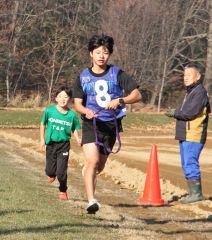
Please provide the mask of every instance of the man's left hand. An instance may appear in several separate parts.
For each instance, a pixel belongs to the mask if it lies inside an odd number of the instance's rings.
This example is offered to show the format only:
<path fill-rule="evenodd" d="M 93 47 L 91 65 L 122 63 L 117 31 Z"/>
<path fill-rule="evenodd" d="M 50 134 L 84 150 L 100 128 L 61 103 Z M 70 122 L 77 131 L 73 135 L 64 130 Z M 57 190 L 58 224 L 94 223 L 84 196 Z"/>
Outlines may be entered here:
<path fill-rule="evenodd" d="M 105 109 L 108 110 L 116 110 L 117 108 L 120 104 L 119 103 L 119 99 L 115 99 L 111 101 L 110 101 L 106 107 Z"/>

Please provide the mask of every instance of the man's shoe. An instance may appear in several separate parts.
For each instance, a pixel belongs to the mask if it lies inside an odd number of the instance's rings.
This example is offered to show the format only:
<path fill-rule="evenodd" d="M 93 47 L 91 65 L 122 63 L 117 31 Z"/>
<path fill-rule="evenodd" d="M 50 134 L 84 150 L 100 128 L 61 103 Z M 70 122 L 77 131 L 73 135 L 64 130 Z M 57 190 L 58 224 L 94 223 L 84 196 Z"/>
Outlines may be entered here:
<path fill-rule="evenodd" d="M 98 200 L 93 199 L 89 201 L 87 209 L 88 214 L 94 214 L 99 210 L 100 206 L 100 204 L 96 201 Z"/>
<path fill-rule="evenodd" d="M 48 182 L 51 183 L 55 181 L 56 177 L 52 177 L 48 176 Z"/>
<path fill-rule="evenodd" d="M 193 194 L 191 195 L 187 198 L 181 201 L 182 204 L 187 204 L 195 202 L 204 200 L 204 197 L 201 195 L 197 194 Z"/>
<path fill-rule="evenodd" d="M 67 192 L 60 192 L 59 195 L 60 200 L 64 200 L 64 201 L 68 200 L 68 197 Z"/>
<path fill-rule="evenodd" d="M 185 199 L 180 202 L 184 204 L 189 204 L 195 202 L 204 200 L 204 198 L 202 194 L 202 190 L 201 183 L 200 181 L 187 181 L 187 183 L 189 191 L 189 196 Z"/>

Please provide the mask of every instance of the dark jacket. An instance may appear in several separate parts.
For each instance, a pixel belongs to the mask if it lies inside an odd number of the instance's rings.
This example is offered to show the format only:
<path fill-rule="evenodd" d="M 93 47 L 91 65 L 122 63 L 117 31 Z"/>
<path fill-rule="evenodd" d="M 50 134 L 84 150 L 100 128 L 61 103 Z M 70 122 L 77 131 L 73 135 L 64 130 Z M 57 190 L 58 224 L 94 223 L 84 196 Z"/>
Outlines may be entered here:
<path fill-rule="evenodd" d="M 174 116 L 176 119 L 176 134 L 175 139 L 182 141 L 190 141 L 194 142 L 205 143 L 207 137 L 208 115 L 210 112 L 210 105 L 209 100 L 206 89 L 203 86 L 200 81 L 199 81 L 187 87 L 187 92 L 183 102 L 180 108 L 176 110 Z"/>

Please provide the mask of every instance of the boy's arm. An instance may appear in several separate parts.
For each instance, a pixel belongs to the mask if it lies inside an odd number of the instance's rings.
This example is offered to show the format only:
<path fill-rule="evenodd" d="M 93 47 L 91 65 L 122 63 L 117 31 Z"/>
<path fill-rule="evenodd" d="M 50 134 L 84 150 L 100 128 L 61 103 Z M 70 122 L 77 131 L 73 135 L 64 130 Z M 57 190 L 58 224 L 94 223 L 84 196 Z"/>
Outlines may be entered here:
<path fill-rule="evenodd" d="M 140 91 L 136 88 L 130 92 L 130 94 L 124 97 L 123 98 L 125 104 L 132 104 L 137 102 L 142 99 Z"/>
<path fill-rule="evenodd" d="M 125 104 L 130 104 L 138 102 L 141 98 L 141 94 L 137 88 L 133 90 L 132 90 L 129 95 L 126 96 L 122 98 Z M 115 99 L 110 102 L 108 104 L 106 108 L 107 109 L 115 109 L 120 105 L 119 100 L 120 99 Z"/>
<path fill-rule="evenodd" d="M 41 122 L 40 127 L 40 144 L 39 148 L 40 146 L 40 151 L 44 151 L 45 149 L 45 128 L 46 130 L 45 124 L 44 126 Z"/>
<path fill-rule="evenodd" d="M 125 94 L 124 98 L 123 96 L 122 99 L 123 103 L 128 104 L 132 104 L 137 102 L 141 100 L 142 98 L 141 94 L 139 90 L 139 86 L 134 79 L 124 72 L 125 71 L 120 70 L 118 77 L 119 86 L 124 90 Z M 116 109 L 120 104 L 120 100 L 118 99 L 114 99 L 107 105 L 106 109 Z"/>
<path fill-rule="evenodd" d="M 79 136 L 79 130 L 75 130 L 74 129 L 73 134 L 79 146 L 81 146 L 81 138 Z"/>
<path fill-rule="evenodd" d="M 96 115 L 92 110 L 85 107 L 84 107 L 82 103 L 83 103 L 83 99 L 79 98 L 74 98 L 74 102 L 76 111 L 81 114 L 84 114 L 86 118 L 91 119 L 95 117 L 96 117 Z"/>

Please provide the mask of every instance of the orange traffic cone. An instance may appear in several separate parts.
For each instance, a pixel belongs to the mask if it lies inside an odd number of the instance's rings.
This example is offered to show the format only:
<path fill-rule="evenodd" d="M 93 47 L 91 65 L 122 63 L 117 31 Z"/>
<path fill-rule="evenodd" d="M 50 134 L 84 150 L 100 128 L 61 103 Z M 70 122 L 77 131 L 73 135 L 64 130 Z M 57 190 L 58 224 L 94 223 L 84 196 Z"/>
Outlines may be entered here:
<path fill-rule="evenodd" d="M 159 172 L 158 163 L 157 150 L 157 146 L 154 144 L 151 151 L 146 178 L 145 184 L 143 197 L 141 197 L 137 200 L 137 204 L 142 205 L 150 205 L 159 206 L 164 205 L 164 201 L 165 200 L 161 199 L 160 187 Z"/>

